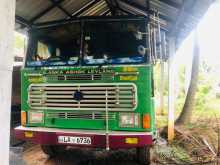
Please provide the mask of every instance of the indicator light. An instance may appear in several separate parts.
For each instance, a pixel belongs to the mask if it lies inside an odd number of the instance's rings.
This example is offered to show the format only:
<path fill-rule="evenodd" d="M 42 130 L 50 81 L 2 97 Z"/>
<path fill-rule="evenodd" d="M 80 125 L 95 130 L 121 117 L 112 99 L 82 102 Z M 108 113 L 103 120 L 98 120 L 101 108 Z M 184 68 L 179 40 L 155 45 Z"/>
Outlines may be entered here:
<path fill-rule="evenodd" d="M 25 111 L 21 111 L 21 125 L 24 126 L 26 125 L 27 120 L 27 116 Z"/>
<path fill-rule="evenodd" d="M 34 137 L 33 136 L 33 132 L 27 131 L 25 132 L 24 133 L 25 137 L 30 138 Z"/>
<path fill-rule="evenodd" d="M 149 129 L 151 124 L 150 119 L 150 115 L 148 114 L 143 114 L 143 128 L 148 129 Z"/>
<path fill-rule="evenodd" d="M 138 144 L 138 138 L 125 138 L 125 143 L 128 144 Z"/>

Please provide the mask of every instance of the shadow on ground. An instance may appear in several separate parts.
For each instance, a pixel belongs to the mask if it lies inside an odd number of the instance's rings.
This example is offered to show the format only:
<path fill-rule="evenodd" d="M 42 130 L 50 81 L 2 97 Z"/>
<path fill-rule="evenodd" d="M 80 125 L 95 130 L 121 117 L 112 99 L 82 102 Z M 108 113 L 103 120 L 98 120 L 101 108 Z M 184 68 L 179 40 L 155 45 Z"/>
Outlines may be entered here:
<path fill-rule="evenodd" d="M 49 158 L 46 162 L 47 164 L 51 164 L 52 162 L 56 163 L 56 165 L 82 165 L 113 165 L 111 164 L 118 165 L 137 165 L 136 161 L 135 160 L 135 154 L 133 150 L 125 150 L 113 151 L 107 152 L 102 150 L 98 150 L 94 151 L 95 150 L 86 149 L 80 150 L 82 149 L 76 149 L 72 148 L 70 149 L 69 149 L 65 152 L 53 158 Z"/>
<path fill-rule="evenodd" d="M 26 165 L 114 165 L 138 165 L 138 164 L 135 159 L 135 150 L 120 150 L 110 151 L 108 152 L 104 150 L 84 149 L 72 148 L 68 148 L 64 153 L 60 154 L 55 157 L 50 158 L 44 154 L 41 150 L 39 146 L 36 146 L 31 149 L 29 149 L 23 153 L 23 159 L 26 163 Z"/>

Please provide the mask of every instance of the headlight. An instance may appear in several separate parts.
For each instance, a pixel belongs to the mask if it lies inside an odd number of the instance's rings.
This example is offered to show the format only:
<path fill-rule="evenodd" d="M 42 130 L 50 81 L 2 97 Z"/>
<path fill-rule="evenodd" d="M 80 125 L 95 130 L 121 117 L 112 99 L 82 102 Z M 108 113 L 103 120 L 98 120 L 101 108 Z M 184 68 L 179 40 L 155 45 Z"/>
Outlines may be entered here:
<path fill-rule="evenodd" d="M 44 115 L 45 114 L 41 111 L 30 111 L 29 114 L 29 122 L 32 123 L 43 123 Z"/>
<path fill-rule="evenodd" d="M 122 127 L 139 127 L 140 120 L 139 119 L 139 114 L 135 113 L 137 114 L 133 113 L 120 113 L 119 116 L 119 126 Z"/>

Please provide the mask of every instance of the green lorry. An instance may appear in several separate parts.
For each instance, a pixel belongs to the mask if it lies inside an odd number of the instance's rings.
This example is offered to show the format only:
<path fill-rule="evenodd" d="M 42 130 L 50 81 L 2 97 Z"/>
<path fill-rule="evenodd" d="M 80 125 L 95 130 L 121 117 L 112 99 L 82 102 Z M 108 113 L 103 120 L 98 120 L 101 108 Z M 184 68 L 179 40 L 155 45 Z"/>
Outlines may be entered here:
<path fill-rule="evenodd" d="M 68 146 L 103 148 L 108 150 L 112 149 L 129 148 L 136 148 L 137 152 L 137 158 L 142 164 L 146 164 L 150 162 L 150 149 L 156 137 L 155 119 L 153 93 L 153 69 L 150 56 L 150 45 L 148 23 L 148 19 L 145 17 L 128 16 L 130 17 L 116 17 L 83 17 L 78 19 L 66 20 L 38 24 L 38 26 L 33 26 L 29 32 L 29 40 L 25 64 L 21 72 L 21 126 L 15 128 L 16 138 L 29 140 L 42 146 L 42 150 L 48 155 L 53 156 L 62 151 Z"/>

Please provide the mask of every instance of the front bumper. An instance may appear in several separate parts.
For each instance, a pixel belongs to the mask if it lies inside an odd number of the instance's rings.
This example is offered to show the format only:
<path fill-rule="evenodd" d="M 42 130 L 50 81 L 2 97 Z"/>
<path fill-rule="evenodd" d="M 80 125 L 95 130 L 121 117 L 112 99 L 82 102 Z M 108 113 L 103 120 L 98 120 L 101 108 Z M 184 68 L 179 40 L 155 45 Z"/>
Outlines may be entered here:
<path fill-rule="evenodd" d="M 72 146 L 102 148 L 106 148 L 106 136 L 105 131 L 101 130 L 86 130 L 66 129 L 48 128 L 36 127 L 26 127 L 20 126 L 15 128 L 15 137 L 21 140 L 28 140 L 33 142 L 34 143 L 48 145 L 68 145 L 66 144 L 62 144 L 58 142 L 58 136 L 72 136 L 87 137 L 91 137 L 91 144 L 87 145 L 83 144 L 67 144 Z M 151 133 L 147 132 L 140 132 L 110 131 L 109 134 L 109 148 L 111 149 L 128 148 L 141 147 L 146 146 L 153 145 L 153 137 Z M 125 138 L 138 138 L 138 143 L 136 144 L 129 144 L 125 143 Z M 32 136 L 27 138 L 26 134 L 31 132 Z"/>

